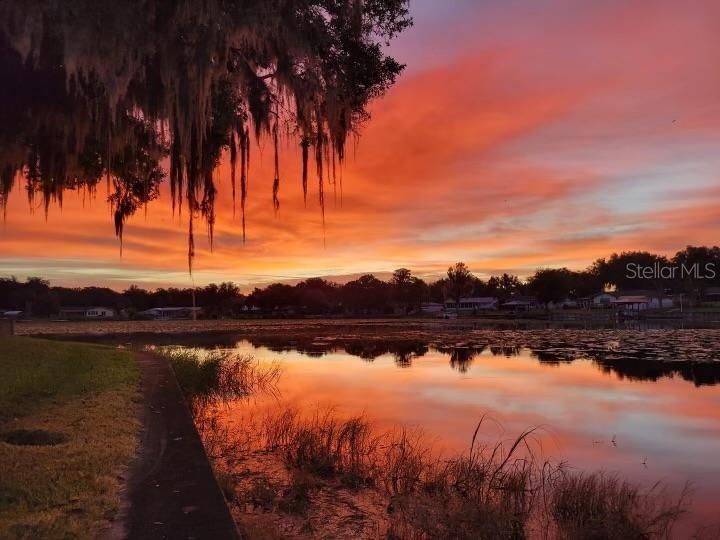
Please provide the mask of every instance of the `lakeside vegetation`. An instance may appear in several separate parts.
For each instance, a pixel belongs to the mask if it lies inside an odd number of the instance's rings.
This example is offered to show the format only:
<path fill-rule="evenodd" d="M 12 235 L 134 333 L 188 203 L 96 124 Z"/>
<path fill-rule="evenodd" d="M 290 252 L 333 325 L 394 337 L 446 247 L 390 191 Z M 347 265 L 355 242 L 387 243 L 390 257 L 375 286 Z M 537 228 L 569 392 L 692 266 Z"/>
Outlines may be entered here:
<path fill-rule="evenodd" d="M 103 346 L 14 337 L 0 339 L 0 436 L 0 538 L 94 538 L 117 512 L 123 472 L 135 450 L 138 425 L 134 412 L 139 372 L 129 352 Z"/>
<path fill-rule="evenodd" d="M 218 351 L 212 351 L 204 353 L 199 350 L 167 349 L 162 352 L 170 361 L 183 393 L 187 396 L 194 415 L 203 408 L 214 403 L 242 399 L 258 392 L 272 392 L 281 374 L 280 366 L 273 364 L 265 367 L 253 357 Z"/>
<path fill-rule="evenodd" d="M 404 429 L 380 431 L 364 415 L 343 417 L 331 409 L 304 411 L 280 406 L 258 418 L 248 417 L 230 425 L 223 423 L 212 408 L 195 409 L 195 419 L 221 485 L 242 526 L 263 531 L 263 538 L 298 537 L 322 537 L 317 520 L 322 519 L 328 497 L 350 501 L 355 511 L 355 523 L 341 526 L 363 527 L 359 515 L 368 512 L 378 535 L 394 540 L 445 538 L 467 539 L 546 538 L 627 538 L 668 539 L 687 506 L 686 492 L 668 494 L 660 484 L 646 489 L 606 472 L 578 472 L 563 462 L 541 459 L 531 428 L 510 441 L 484 441 L 482 418 L 473 434 L 468 434 L 470 445 L 465 453 L 449 456 L 438 455 L 420 433 Z M 238 357 L 229 352 L 167 351 L 180 378 L 185 378 L 189 401 L 211 395 L 233 399 L 231 395 L 218 391 L 221 377 L 206 377 L 201 373 L 222 372 L 222 363 L 237 364 Z M 243 399 L 263 390 L 268 373 L 273 373 L 271 388 L 279 375 L 273 368 L 266 372 L 257 361 L 245 358 L 240 365 L 248 366 L 233 394 Z M 200 381 L 210 381 L 210 387 L 203 389 Z M 291 528 L 281 530 L 276 521 Z M 247 514 L 247 507 L 258 509 Z M 281 469 L 273 471 L 271 462 Z"/>
<path fill-rule="evenodd" d="M 541 268 L 526 279 L 507 273 L 482 279 L 473 274 L 465 264 L 458 263 L 450 267 L 444 277 L 433 281 L 425 281 L 406 268 L 397 269 L 386 282 L 370 273 L 341 284 L 322 278 L 310 278 L 293 285 L 286 283 L 273 283 L 244 295 L 237 284 L 229 282 L 195 288 L 162 288 L 147 290 L 133 285 L 121 293 L 106 287 L 85 287 L 81 288 L 51 287 L 49 282 L 40 278 L 28 278 L 24 283 L 12 278 L 0 278 L 0 308 L 31 311 L 26 316 L 46 317 L 56 315 L 62 306 L 102 306 L 111 308 L 131 319 L 149 308 L 202 306 L 204 317 L 213 318 L 247 316 L 251 307 L 259 313 L 281 313 L 299 315 L 368 315 L 397 314 L 417 312 L 423 302 L 457 301 L 461 297 L 493 297 L 503 302 L 522 295 L 530 295 L 541 305 L 577 299 L 598 293 L 607 287 L 623 290 L 642 289 L 651 291 L 655 294 L 682 293 L 686 298 L 686 306 L 698 305 L 704 300 L 709 287 L 720 287 L 720 247 L 689 246 L 669 258 L 643 251 L 625 252 L 596 260 L 586 270 L 576 271 L 565 268 Z M 696 268 L 698 273 L 689 275 L 678 271 L 673 279 L 660 276 L 651 279 L 637 274 L 635 266 L 628 272 L 628 265 L 639 265 L 645 268 Z"/>

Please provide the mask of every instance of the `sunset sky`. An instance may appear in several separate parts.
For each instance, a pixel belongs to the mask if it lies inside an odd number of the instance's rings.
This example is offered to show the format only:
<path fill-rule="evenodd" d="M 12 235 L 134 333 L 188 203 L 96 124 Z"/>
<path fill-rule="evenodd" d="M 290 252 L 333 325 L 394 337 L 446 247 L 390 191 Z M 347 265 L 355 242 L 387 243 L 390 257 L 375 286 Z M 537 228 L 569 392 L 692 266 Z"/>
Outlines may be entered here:
<path fill-rule="evenodd" d="M 213 253 L 199 224 L 194 276 L 187 273 L 187 215 L 173 217 L 167 186 L 145 216 L 141 210 L 126 226 L 122 258 L 103 188 L 94 200 L 67 193 L 62 210 L 52 206 L 46 222 L 41 205 L 31 214 L 22 188 L 11 193 L 5 225 L 0 226 L 0 276 L 39 275 L 64 285 L 107 285 L 120 290 L 134 283 L 149 287 L 233 280 L 247 289 L 257 284 L 315 276 L 344 276 L 409 267 L 425 278 L 439 276 L 450 263 L 462 260 L 480 277 L 504 271 L 525 275 L 545 266 L 585 267 L 595 258 L 631 248 L 671 254 L 689 244 L 718 244 L 720 205 L 720 2 L 713 0 L 557 0 L 549 1 L 411 0 L 415 25 L 392 44 L 392 52 L 408 68 L 386 97 L 372 104 L 373 116 L 343 168 L 342 193 L 326 186 L 326 224 L 323 230 L 313 178 L 306 208 L 303 204 L 297 143 L 288 139 L 281 157 L 280 211 L 275 216 L 271 205 L 272 152 L 269 144 L 254 153 L 247 213 L 248 241 L 243 245 L 238 211 L 234 220 L 227 163 L 216 172 L 220 191 Z"/>

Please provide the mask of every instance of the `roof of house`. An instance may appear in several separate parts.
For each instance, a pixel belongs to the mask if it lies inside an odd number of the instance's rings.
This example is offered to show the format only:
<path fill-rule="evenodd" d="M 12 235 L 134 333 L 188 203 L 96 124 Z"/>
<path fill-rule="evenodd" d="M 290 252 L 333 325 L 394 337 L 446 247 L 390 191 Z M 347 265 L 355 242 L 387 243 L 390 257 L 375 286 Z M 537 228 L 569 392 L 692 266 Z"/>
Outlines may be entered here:
<path fill-rule="evenodd" d="M 657 297 L 659 291 L 651 289 L 623 289 L 618 292 L 618 297 L 633 296 Z"/>
<path fill-rule="evenodd" d="M 649 299 L 647 296 L 639 295 L 633 295 L 631 296 L 621 296 L 616 299 L 614 303 L 621 304 L 632 304 L 645 303 L 649 303 Z"/>
<path fill-rule="evenodd" d="M 613 292 L 602 291 L 600 292 L 594 293 L 590 295 L 578 298 L 579 301 L 588 300 L 592 300 L 597 297 L 600 296 L 606 296 L 617 297 L 617 293 Z"/>
<path fill-rule="evenodd" d="M 460 297 L 460 303 L 495 303 L 499 300 L 493 297 Z M 446 302 L 456 302 L 453 300 L 449 300 Z"/>
<path fill-rule="evenodd" d="M 154 308 L 151 308 L 142 312 L 143 313 L 150 313 L 157 312 L 161 311 L 166 312 L 193 311 L 195 311 L 203 309 L 200 307 L 158 307 Z"/>

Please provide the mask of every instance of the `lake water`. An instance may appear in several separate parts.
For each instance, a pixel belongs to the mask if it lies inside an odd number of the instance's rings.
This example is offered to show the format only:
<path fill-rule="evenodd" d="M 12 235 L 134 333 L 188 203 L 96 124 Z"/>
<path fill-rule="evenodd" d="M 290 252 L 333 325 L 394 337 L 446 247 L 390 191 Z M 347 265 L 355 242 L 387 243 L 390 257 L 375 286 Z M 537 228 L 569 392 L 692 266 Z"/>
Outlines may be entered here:
<path fill-rule="evenodd" d="M 716 333 L 705 334 L 655 334 L 607 339 L 598 346 L 596 337 L 586 343 L 550 333 L 533 348 L 508 343 L 506 335 L 500 345 L 447 347 L 420 340 L 405 341 L 357 340 L 340 343 L 332 339 L 250 341 L 228 337 L 205 337 L 201 347 L 225 349 L 252 355 L 264 362 L 279 362 L 283 368 L 277 397 L 262 397 L 227 408 L 225 415 L 243 415 L 249 408 L 262 409 L 289 405 L 308 412 L 331 406 L 341 415 L 365 414 L 378 428 L 408 427 L 421 429 L 440 451 L 455 452 L 467 449 L 478 421 L 484 414 L 495 422 L 485 422 L 481 437 L 490 442 L 513 438 L 529 427 L 539 427 L 534 438 L 544 457 L 566 460 L 574 469 L 607 470 L 648 487 L 660 480 L 676 493 L 690 481 L 694 523 L 717 522 L 716 512 L 720 499 L 720 364 L 711 359 Z"/>

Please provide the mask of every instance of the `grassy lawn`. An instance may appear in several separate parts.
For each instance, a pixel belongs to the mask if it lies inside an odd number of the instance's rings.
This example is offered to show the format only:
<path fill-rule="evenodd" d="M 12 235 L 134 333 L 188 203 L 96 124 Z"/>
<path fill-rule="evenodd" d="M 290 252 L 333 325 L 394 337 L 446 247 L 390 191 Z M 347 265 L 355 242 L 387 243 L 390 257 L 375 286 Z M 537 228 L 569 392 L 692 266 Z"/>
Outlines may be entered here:
<path fill-rule="evenodd" d="M 0 340 L 0 538 L 93 538 L 118 509 L 118 496 L 124 467 L 128 464 L 135 450 L 138 425 L 135 416 L 139 371 L 129 352 L 101 346 L 12 337 Z M 54 445 L 18 445 L 17 442 L 37 442 L 37 438 L 53 440 Z"/>

